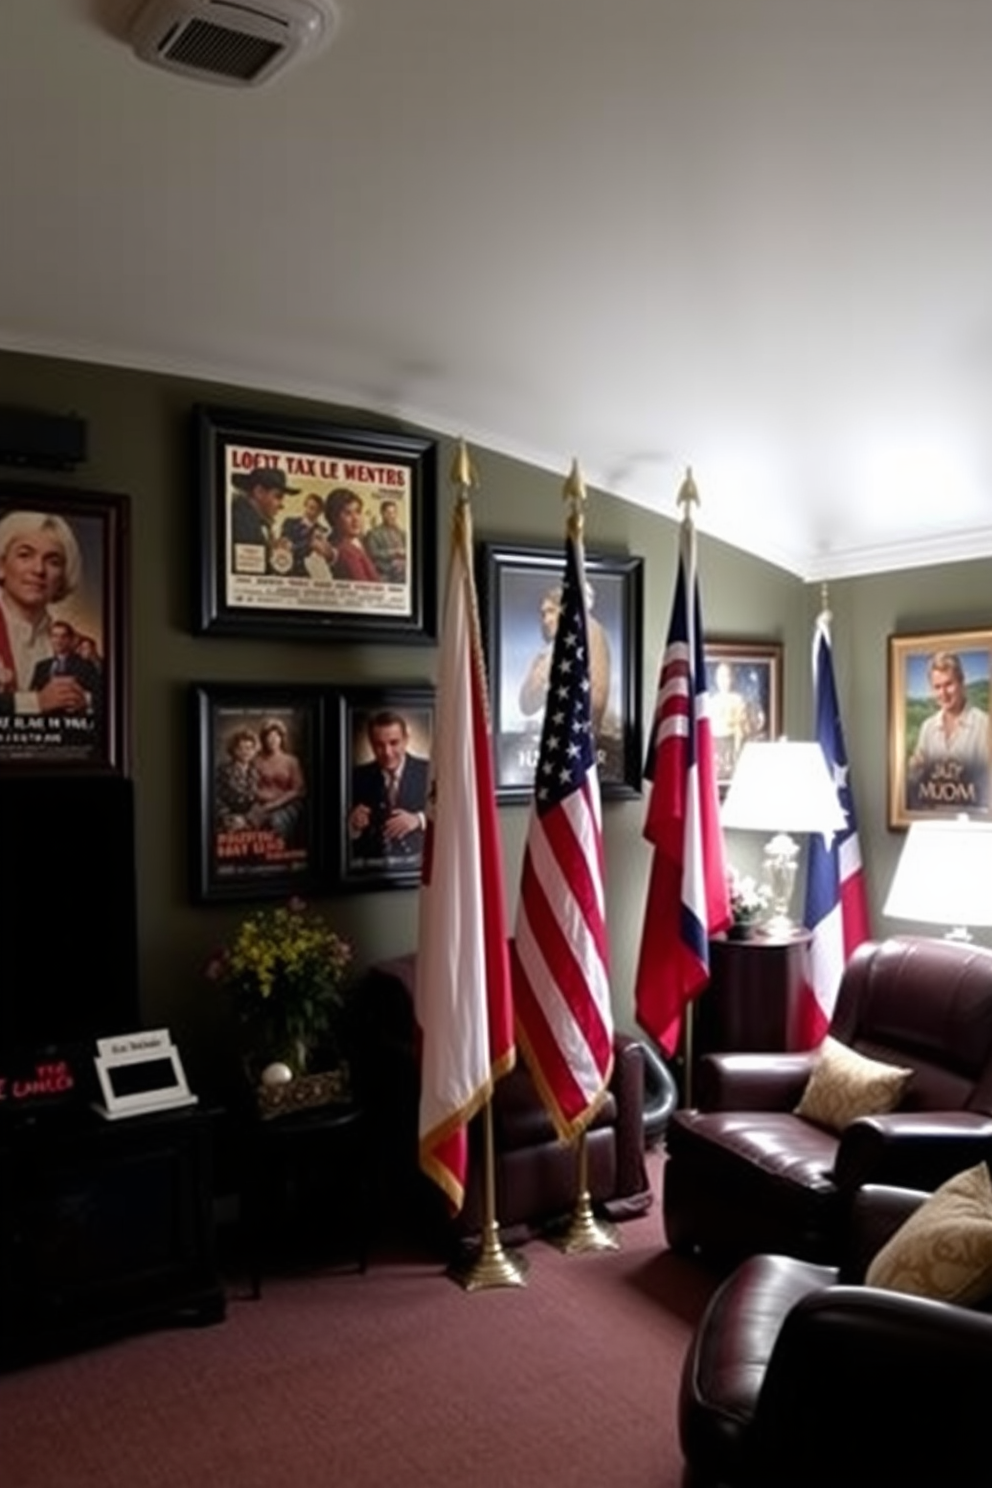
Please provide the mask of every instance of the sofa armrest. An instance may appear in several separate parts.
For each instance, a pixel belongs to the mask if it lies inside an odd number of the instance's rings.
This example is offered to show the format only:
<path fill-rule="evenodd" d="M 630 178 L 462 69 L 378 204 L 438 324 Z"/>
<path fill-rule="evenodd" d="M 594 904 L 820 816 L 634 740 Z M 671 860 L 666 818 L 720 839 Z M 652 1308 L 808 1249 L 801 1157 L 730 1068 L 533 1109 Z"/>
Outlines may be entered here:
<path fill-rule="evenodd" d="M 813 1066 L 815 1055 L 811 1052 L 796 1053 L 713 1053 L 705 1055 L 700 1061 L 697 1074 L 698 1109 L 716 1111 L 749 1110 L 790 1110 L 799 1102 Z"/>
<path fill-rule="evenodd" d="M 643 1048 L 640 1040 L 618 1031 L 614 1036 L 614 1066 L 610 1086 L 616 1105 L 616 1191 L 618 1199 L 642 1194 L 649 1189 L 645 1160 L 644 1115 L 644 1099 L 645 1085 Z"/>
<path fill-rule="evenodd" d="M 959 1111 L 951 1112 L 896 1112 L 855 1120 L 841 1134 L 833 1175 L 838 1187 L 850 1191 L 866 1183 L 902 1185 L 931 1191 L 956 1173 L 992 1156 L 992 1117 L 975 1112 Z"/>
<path fill-rule="evenodd" d="M 930 1488 L 942 1482 L 965 1488 L 988 1482 L 987 1402 L 992 1391 L 992 1318 L 963 1308 L 872 1288 L 837 1286 L 816 1291 L 797 1302 L 786 1317 L 770 1359 L 754 1419 L 755 1479 L 766 1488 L 795 1488 L 800 1462 L 804 1488 L 834 1488 L 841 1483 L 873 1484 L 873 1488 Z"/>
<path fill-rule="evenodd" d="M 925 1191 L 895 1186 L 867 1184 L 853 1193 L 845 1245 L 845 1252 L 840 1269 L 840 1281 L 852 1284 L 861 1283 L 874 1257 L 910 1216 L 930 1196 Z"/>

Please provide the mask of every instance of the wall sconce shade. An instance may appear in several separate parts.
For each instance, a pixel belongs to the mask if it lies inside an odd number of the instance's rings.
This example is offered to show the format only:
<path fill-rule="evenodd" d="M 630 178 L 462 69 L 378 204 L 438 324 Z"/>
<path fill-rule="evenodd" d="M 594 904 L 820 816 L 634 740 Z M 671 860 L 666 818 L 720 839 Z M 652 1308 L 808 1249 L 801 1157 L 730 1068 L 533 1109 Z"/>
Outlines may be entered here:
<path fill-rule="evenodd" d="M 970 940 L 967 926 L 984 927 L 992 925 L 992 824 L 961 817 L 912 822 L 909 828 L 882 913 L 889 917 L 950 927 L 950 938 Z"/>

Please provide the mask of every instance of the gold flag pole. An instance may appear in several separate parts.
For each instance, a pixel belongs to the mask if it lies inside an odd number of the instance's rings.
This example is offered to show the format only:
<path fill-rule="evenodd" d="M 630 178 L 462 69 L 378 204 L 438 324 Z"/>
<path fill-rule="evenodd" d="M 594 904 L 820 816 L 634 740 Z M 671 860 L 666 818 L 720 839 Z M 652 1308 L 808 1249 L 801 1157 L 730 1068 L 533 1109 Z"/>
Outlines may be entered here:
<path fill-rule="evenodd" d="M 570 1220 L 563 1232 L 550 1234 L 551 1241 L 565 1254 L 576 1254 L 620 1249 L 620 1241 L 616 1227 L 596 1218 L 593 1213 L 588 1183 L 588 1152 L 587 1133 L 584 1127 L 575 1140 L 577 1156 L 577 1201 Z M 582 541 L 584 525 L 584 505 L 587 499 L 585 486 L 577 463 L 574 459 L 563 489 L 563 499 L 569 503 L 568 534 L 577 544 Z"/>
<path fill-rule="evenodd" d="M 495 1186 L 495 1154 L 491 1092 L 482 1109 L 484 1139 L 483 1162 L 484 1211 L 481 1250 L 467 1261 L 457 1262 L 449 1268 L 449 1276 L 469 1292 L 503 1286 L 526 1286 L 527 1260 L 522 1256 L 509 1257 L 502 1245 L 496 1213 Z M 457 487 L 456 512 L 465 514 L 469 509 L 469 493 L 478 483 L 464 439 L 459 439 L 450 474 L 450 482 Z"/>
<path fill-rule="evenodd" d="M 686 1006 L 683 1023 L 683 1090 L 685 1107 L 691 1109 L 693 1105 L 694 1089 L 694 1079 L 693 1068 L 695 1056 L 694 1043 L 695 999 L 691 999 Z M 677 507 L 683 508 L 682 523 L 692 526 L 692 504 L 700 505 L 700 499 L 693 476 L 691 466 L 687 466 L 685 476 L 679 490 L 676 501 Z"/>

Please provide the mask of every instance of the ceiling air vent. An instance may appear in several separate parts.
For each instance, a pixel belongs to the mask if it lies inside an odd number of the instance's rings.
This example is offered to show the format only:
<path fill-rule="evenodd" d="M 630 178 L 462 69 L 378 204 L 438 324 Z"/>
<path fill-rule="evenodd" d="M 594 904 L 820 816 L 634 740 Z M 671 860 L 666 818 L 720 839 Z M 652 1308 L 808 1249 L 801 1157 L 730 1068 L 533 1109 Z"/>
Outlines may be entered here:
<path fill-rule="evenodd" d="M 235 86 L 255 85 L 266 81 L 305 54 L 311 55 L 330 40 L 338 17 L 332 0 L 263 0 L 259 5 L 247 0 L 148 0 L 135 17 L 130 34 L 131 46 L 142 60 L 189 77 Z"/>

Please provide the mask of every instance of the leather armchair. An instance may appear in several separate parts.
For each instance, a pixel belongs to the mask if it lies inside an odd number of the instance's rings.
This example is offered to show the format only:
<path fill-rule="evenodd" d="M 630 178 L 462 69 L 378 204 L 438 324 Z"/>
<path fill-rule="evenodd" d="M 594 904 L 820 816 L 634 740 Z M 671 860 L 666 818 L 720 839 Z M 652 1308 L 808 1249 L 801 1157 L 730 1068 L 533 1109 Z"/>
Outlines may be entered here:
<path fill-rule="evenodd" d="M 866 1182 L 934 1189 L 946 1178 L 992 1153 L 992 950 L 947 941 L 908 939 L 863 945 L 845 968 L 830 1032 L 834 1037 L 865 1055 L 914 1070 L 898 1111 L 856 1120 L 838 1134 L 794 1114 L 816 1054 L 709 1054 L 700 1061 L 697 1109 L 675 1111 L 666 1129 L 664 1217 L 668 1245 L 677 1250 L 700 1249 L 725 1262 L 761 1252 L 783 1252 L 816 1261 L 834 1261 L 851 1196 Z"/>
<path fill-rule="evenodd" d="M 751 1256 L 713 1294 L 684 1360 L 679 1399 L 679 1434 L 686 1463 L 685 1488 L 863 1488 L 932 1488 L 941 1482 L 967 1488 L 988 1482 L 988 1433 L 984 1414 L 992 1387 L 992 1316 L 985 1312 L 859 1285 L 869 1258 L 926 1196 L 922 1192 L 871 1185 L 860 1191 L 851 1208 L 841 1264 L 832 1268 L 780 1255 Z"/>
<path fill-rule="evenodd" d="M 438 1189 L 421 1174 L 418 1163 L 419 1072 L 412 998 L 417 958 L 413 954 L 371 966 L 362 992 L 363 1028 L 359 1040 L 365 1093 L 371 1115 L 382 1204 L 401 1208 L 447 1244 L 458 1244 L 480 1233 L 484 1222 L 482 1121 L 477 1117 L 470 1129 L 472 1158 L 464 1208 L 454 1221 L 449 1218 Z M 495 1156 L 496 1215 L 503 1239 L 520 1239 L 556 1218 L 572 1213 L 577 1196 L 577 1148 L 560 1142 L 522 1059 L 513 1070 L 497 1082 L 492 1108 Z M 616 1221 L 644 1213 L 651 1206 L 652 1196 L 645 1163 L 646 1128 L 645 1089 L 646 1050 L 639 1039 L 617 1033 L 610 1093 L 587 1132 L 588 1190 L 595 1210 Z M 649 1118 L 657 1127 L 666 1120 L 675 1103 L 675 1081 L 656 1057 L 650 1061 Z"/>

